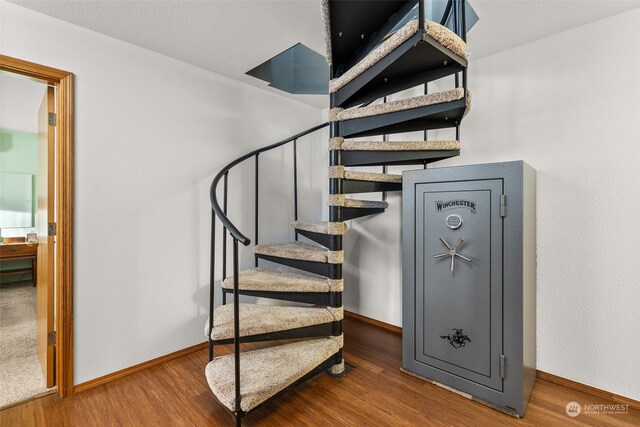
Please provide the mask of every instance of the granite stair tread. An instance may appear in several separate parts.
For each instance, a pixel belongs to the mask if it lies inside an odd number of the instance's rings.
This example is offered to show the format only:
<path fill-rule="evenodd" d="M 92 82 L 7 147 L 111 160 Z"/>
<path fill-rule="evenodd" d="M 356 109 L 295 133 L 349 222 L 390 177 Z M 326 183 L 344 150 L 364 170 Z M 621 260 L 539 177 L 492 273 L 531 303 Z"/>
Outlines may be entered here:
<path fill-rule="evenodd" d="M 365 181 L 377 182 L 400 183 L 402 182 L 402 175 L 379 173 L 365 172 L 353 171 L 345 170 L 344 175 L 344 179 L 352 180 Z"/>
<path fill-rule="evenodd" d="M 251 291 L 290 292 L 339 292 L 343 290 L 343 279 L 333 279 L 317 276 L 312 276 L 296 273 L 273 270 L 258 267 L 252 269 L 241 271 L 239 275 L 239 289 Z M 229 277 L 222 282 L 222 287 L 226 289 L 233 289 L 233 277 Z"/>
<path fill-rule="evenodd" d="M 240 336 L 244 337 L 294 329 L 339 321 L 343 319 L 343 308 L 329 307 L 282 306 L 239 303 L 240 312 Z M 211 333 L 211 339 L 216 340 L 233 339 L 233 304 L 227 304 L 217 307 L 214 311 L 214 327 Z M 208 335 L 208 318 L 205 327 L 205 335 Z"/>
<path fill-rule="evenodd" d="M 301 242 L 289 242 L 287 243 L 283 243 L 263 245 L 256 245 L 254 249 L 255 254 L 300 260 L 326 263 L 328 260 L 330 251 L 324 248 Z"/>
<path fill-rule="evenodd" d="M 385 209 L 388 207 L 388 203 L 385 201 L 367 200 L 363 200 L 346 198 L 344 194 L 330 194 L 328 202 L 330 206 L 339 206 L 349 208 L 371 208 L 376 209 L 380 208 Z"/>
<path fill-rule="evenodd" d="M 465 92 L 464 88 L 455 88 L 450 90 L 393 101 L 364 107 L 347 109 L 337 108 L 330 109 L 329 116 L 330 121 L 342 121 L 369 117 L 433 105 L 456 101 L 464 98 Z M 467 91 L 467 96 L 466 103 L 467 107 L 463 115 L 468 114 L 471 102 L 471 93 Z"/>
<path fill-rule="evenodd" d="M 249 411 L 283 390 L 315 369 L 340 350 L 339 340 L 330 338 L 321 338 L 311 340 L 301 341 L 242 353 L 240 360 L 240 388 L 241 398 L 240 409 L 245 412 Z M 234 354 L 214 358 L 206 367 L 205 372 L 208 383 L 213 393 L 220 402 L 231 411 L 235 411 L 235 387 Z"/>
<path fill-rule="evenodd" d="M 339 149 L 346 151 L 435 151 L 460 150 L 460 142 L 456 140 L 426 141 L 368 141 L 344 140 L 341 138 L 336 138 Z"/>
<path fill-rule="evenodd" d="M 347 225 L 343 222 L 331 222 L 327 221 L 309 222 L 298 221 L 294 223 L 293 222 L 292 227 L 296 229 L 306 231 L 323 234 L 338 235 L 344 235 L 347 230 Z"/>

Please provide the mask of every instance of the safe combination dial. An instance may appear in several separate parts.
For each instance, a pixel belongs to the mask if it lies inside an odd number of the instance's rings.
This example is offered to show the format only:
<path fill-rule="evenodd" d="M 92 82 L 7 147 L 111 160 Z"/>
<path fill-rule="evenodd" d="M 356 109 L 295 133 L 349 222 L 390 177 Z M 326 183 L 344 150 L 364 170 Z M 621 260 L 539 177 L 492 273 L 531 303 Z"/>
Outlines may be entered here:
<path fill-rule="evenodd" d="M 437 259 L 443 258 L 449 256 L 451 257 L 450 271 L 454 273 L 455 267 L 455 258 L 458 257 L 468 262 L 471 262 L 471 259 L 457 252 L 461 248 L 464 243 L 464 239 L 460 238 L 453 249 L 443 237 L 439 237 L 440 241 L 446 246 L 449 251 L 441 254 L 435 255 L 434 258 Z"/>

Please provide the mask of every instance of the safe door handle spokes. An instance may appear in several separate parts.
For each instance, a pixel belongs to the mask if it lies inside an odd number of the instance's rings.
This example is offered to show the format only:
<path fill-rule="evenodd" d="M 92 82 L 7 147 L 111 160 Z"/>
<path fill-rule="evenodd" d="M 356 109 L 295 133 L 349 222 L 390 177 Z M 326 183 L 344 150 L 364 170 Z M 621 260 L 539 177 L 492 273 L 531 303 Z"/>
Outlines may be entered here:
<path fill-rule="evenodd" d="M 440 240 L 446 248 L 447 246 L 448 252 L 443 253 L 434 256 L 435 260 L 449 256 L 451 258 L 450 269 L 451 272 L 454 272 L 455 268 L 455 258 L 458 257 L 468 262 L 471 262 L 471 259 L 457 252 L 462 247 L 464 243 L 464 239 L 460 238 L 453 249 L 443 237 L 439 237 Z"/>

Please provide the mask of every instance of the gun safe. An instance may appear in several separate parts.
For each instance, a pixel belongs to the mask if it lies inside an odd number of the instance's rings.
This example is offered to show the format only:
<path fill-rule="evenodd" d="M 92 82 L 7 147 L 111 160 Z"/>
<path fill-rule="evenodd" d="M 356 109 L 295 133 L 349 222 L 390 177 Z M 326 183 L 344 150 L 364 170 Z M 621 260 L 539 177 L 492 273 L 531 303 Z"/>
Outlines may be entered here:
<path fill-rule="evenodd" d="M 536 227 L 535 171 L 523 161 L 407 171 L 403 176 L 403 370 L 462 392 L 472 398 L 515 416 L 523 416 L 535 380 L 536 364 Z"/>

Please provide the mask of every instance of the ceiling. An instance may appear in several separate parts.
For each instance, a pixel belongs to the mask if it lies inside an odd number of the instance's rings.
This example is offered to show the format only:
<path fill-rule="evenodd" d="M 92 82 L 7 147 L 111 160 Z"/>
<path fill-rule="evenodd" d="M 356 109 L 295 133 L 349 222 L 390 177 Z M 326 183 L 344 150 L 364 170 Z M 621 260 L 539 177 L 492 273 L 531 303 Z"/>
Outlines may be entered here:
<path fill-rule="evenodd" d="M 326 107 L 329 103 L 326 95 L 292 95 L 267 87 L 267 83 L 244 74 L 249 70 L 297 43 L 301 43 L 324 55 L 324 43 L 319 0 L 222 0 L 200 1 L 177 0 L 169 1 L 57 0 L 8 0 L 13 3 L 163 54 L 193 65 L 266 89 L 317 107 Z M 478 59 L 572 28 L 635 8 L 640 7 L 640 0 L 469 0 L 480 17 L 480 22 L 469 32 L 468 40 L 473 59 Z"/>
<path fill-rule="evenodd" d="M 497 0 L 470 0 L 480 19 L 468 35 L 468 42 L 471 53 L 471 60 L 478 59 L 546 37 L 557 33 L 636 8 L 640 7 L 640 0 Z"/>

